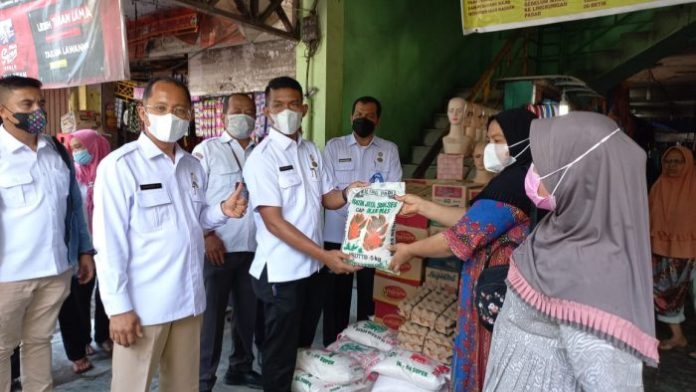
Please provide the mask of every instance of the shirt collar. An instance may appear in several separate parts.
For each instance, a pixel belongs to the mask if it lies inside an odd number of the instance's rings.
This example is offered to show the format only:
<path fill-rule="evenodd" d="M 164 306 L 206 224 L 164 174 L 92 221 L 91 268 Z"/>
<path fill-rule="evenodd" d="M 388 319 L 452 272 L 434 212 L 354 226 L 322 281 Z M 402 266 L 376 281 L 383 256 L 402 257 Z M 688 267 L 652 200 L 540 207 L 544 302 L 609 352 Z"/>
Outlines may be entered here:
<path fill-rule="evenodd" d="M 239 146 L 243 151 L 249 150 L 254 148 L 256 144 L 253 140 L 250 140 L 250 142 L 247 146 L 246 149 L 242 148 L 241 145 L 238 140 L 230 136 L 227 132 L 223 132 L 219 138 L 219 141 L 224 144 L 229 143 L 233 143 Z"/>
<path fill-rule="evenodd" d="M 348 135 L 348 145 L 350 146 L 354 145 L 358 145 L 362 148 L 363 146 L 359 145 L 356 139 L 355 136 L 354 132 L 352 132 Z M 369 147 L 373 145 L 376 147 L 380 147 L 380 144 L 378 140 L 378 137 L 375 135 L 367 146 L 363 147 Z"/>
<path fill-rule="evenodd" d="M 275 143 L 277 143 L 281 148 L 285 150 L 289 148 L 295 141 L 291 138 L 272 128 L 270 128 L 268 138 Z M 301 130 L 297 140 L 297 146 L 299 147 L 303 140 Z"/>
<path fill-rule="evenodd" d="M 4 146 L 11 154 L 23 148 L 30 148 L 24 144 L 8 132 L 4 126 L 5 125 L 0 125 L 0 146 Z M 40 134 L 37 140 L 37 151 L 47 145 L 43 137 Z"/>
<path fill-rule="evenodd" d="M 157 147 L 154 143 L 145 133 L 146 132 L 142 131 L 137 141 L 137 142 L 147 158 L 151 159 L 160 155 L 166 155 L 159 147 Z M 177 162 L 183 154 L 183 150 L 175 143 L 175 162 Z"/>

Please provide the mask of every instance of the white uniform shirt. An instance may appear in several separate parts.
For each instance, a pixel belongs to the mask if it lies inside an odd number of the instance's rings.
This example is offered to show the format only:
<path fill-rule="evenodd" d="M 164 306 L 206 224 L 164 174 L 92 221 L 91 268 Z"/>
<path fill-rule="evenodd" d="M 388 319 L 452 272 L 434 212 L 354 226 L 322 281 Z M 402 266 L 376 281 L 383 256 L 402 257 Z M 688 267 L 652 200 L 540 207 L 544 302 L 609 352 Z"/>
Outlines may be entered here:
<path fill-rule="evenodd" d="M 245 150 L 238 141 L 225 132 L 222 136 L 203 141 L 194 148 L 193 155 L 198 158 L 207 176 L 208 188 L 206 194 L 207 203 L 212 205 L 223 201 L 234 191 L 236 183 L 243 182 L 243 175 L 242 168 L 254 147 L 253 142 L 249 144 Z M 215 232 L 223 242 L 227 252 L 252 252 L 256 250 L 255 226 L 253 214 L 246 214 L 240 219 L 229 219 L 226 224 L 217 228 Z"/>
<path fill-rule="evenodd" d="M 65 222 L 70 180 L 70 172 L 60 155 L 43 136 L 39 136 L 36 153 L 11 135 L 0 124 L 0 282 L 10 282 L 59 275 L 69 269 L 68 254 L 65 238 Z"/>
<path fill-rule="evenodd" d="M 316 243 L 322 244 L 322 196 L 335 189 L 335 180 L 325 167 L 318 149 L 312 142 L 299 138 L 297 142 L 272 129 L 267 137 L 254 150 L 244 168 L 244 177 L 250 193 L 250 203 L 256 223 L 258 247 L 249 273 L 259 280 L 265 266 L 267 270 L 268 281 L 273 283 L 297 280 L 309 277 L 321 268 L 320 262 L 297 250 L 276 237 L 268 231 L 258 211 L 259 206 L 281 207 L 283 218 Z"/>
<path fill-rule="evenodd" d="M 129 143 L 109 154 L 99 165 L 95 184 L 93 229 L 100 293 L 107 314 L 111 316 L 134 310 L 143 325 L 154 325 L 173 321 L 202 313 L 205 308 L 205 293 L 202 275 L 204 250 L 203 231 L 212 229 L 224 223 L 226 219 L 218 203 L 209 207 L 205 202 L 206 176 L 198 160 L 176 146 L 175 163 L 159 149 L 143 132 L 137 141 Z"/>
<path fill-rule="evenodd" d="M 333 173 L 341 190 L 354 181 L 375 182 L 399 182 L 402 178 L 402 170 L 396 144 L 375 136 L 370 144 L 364 147 L 358 144 L 353 134 L 351 134 L 331 139 L 325 147 L 323 156 L 326 167 Z M 325 214 L 324 242 L 343 243 L 347 214 L 347 205 L 336 211 L 327 210 Z"/>

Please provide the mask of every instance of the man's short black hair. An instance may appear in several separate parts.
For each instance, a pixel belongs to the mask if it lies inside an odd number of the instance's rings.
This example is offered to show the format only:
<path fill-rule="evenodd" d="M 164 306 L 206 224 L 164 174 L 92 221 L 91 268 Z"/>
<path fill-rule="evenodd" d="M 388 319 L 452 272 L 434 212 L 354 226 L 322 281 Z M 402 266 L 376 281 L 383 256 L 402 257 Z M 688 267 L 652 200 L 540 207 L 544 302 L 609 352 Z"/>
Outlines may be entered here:
<path fill-rule="evenodd" d="M 32 88 L 41 89 L 42 85 L 42 82 L 36 79 L 32 78 L 12 75 L 6 77 L 0 78 L 0 100 L 4 101 L 7 93 L 13 90 L 23 88 Z"/>
<path fill-rule="evenodd" d="M 190 92 L 187 86 L 182 82 L 174 78 L 165 76 L 161 76 L 149 80 L 144 90 L 142 100 L 143 102 L 150 98 L 154 85 L 159 82 L 163 82 L 170 83 L 175 85 L 184 91 L 190 105 L 192 104 L 192 100 Z"/>
<path fill-rule="evenodd" d="M 364 97 L 357 98 L 354 102 L 352 108 L 352 114 L 353 112 L 354 114 L 357 103 L 359 102 L 364 104 L 373 103 L 376 105 L 377 109 L 377 117 L 379 118 L 381 117 L 382 107 L 380 102 L 375 98 L 371 96 L 362 96 Z"/>
<path fill-rule="evenodd" d="M 254 99 L 247 94 L 241 93 L 233 93 L 233 94 L 226 96 L 223 101 L 223 113 L 227 113 L 231 99 L 236 96 L 240 97 L 244 97 L 248 99 L 253 103 L 254 103 Z"/>
<path fill-rule="evenodd" d="M 303 89 L 298 81 L 290 77 L 286 76 L 282 76 L 270 80 L 265 90 L 266 101 L 268 102 L 270 95 L 271 90 L 275 90 L 285 88 L 293 89 L 299 92 L 301 97 L 303 97 Z"/>

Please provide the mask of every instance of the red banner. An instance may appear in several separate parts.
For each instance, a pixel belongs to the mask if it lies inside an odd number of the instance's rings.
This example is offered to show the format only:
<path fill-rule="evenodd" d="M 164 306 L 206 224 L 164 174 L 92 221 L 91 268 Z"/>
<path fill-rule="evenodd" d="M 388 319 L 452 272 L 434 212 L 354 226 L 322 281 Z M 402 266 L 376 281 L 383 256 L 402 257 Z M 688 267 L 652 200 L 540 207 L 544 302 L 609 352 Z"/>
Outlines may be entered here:
<path fill-rule="evenodd" d="M 15 0 L 1 2 L 0 9 L 0 76 L 17 75 L 34 77 L 42 81 L 45 88 L 59 88 L 115 81 L 128 79 L 130 75 L 126 50 L 126 41 L 121 2 L 117 0 Z"/>

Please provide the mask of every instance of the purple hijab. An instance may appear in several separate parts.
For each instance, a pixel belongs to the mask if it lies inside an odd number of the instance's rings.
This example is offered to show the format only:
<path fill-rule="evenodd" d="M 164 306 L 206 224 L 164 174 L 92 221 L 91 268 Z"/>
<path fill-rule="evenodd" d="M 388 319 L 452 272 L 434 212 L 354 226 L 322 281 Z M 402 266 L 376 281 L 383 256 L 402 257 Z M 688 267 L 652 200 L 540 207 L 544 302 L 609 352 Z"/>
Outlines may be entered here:
<path fill-rule="evenodd" d="M 603 139 L 607 139 L 568 169 L 565 175 L 560 171 L 541 181 L 550 192 L 564 176 L 555 193 L 557 209 L 546 216 L 527 239 L 512 255 L 514 266 L 508 279 L 511 288 L 528 303 L 556 321 L 574 325 L 607 340 L 652 365 L 658 362 L 653 305 L 649 226 L 645 171 L 646 153 L 621 131 L 612 134 L 619 126 L 605 115 L 587 112 L 574 112 L 565 116 L 533 121 L 531 129 L 531 149 L 535 167 L 542 177 L 568 164 L 585 153 Z"/>

